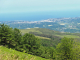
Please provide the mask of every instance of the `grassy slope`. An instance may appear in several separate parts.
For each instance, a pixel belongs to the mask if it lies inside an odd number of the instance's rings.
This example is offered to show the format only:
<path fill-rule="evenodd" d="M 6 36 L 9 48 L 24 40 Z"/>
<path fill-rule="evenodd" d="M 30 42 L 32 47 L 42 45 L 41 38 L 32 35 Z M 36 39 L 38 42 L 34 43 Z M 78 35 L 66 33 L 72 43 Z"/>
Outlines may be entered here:
<path fill-rule="evenodd" d="M 6 48 L 2 46 L 0 46 L 0 60 L 48 60 L 50 59 L 46 59 L 36 56 L 32 55 L 22 52 L 14 51 L 16 50 Z"/>
<path fill-rule="evenodd" d="M 63 33 L 56 31 L 50 30 L 50 29 L 38 28 L 32 28 L 30 29 L 21 29 L 22 34 L 23 33 L 36 32 L 40 34 L 46 34 L 53 35 L 63 38 L 63 37 L 74 38 L 80 38 L 79 36 L 80 36 L 79 32 L 78 34 L 76 33 Z M 46 38 L 45 37 L 45 39 L 46 39 Z"/>
<path fill-rule="evenodd" d="M 44 34 L 36 28 L 32 28 L 30 29 L 20 29 L 20 30 L 22 33 L 23 34 L 31 32 L 36 32 L 40 34 Z M 50 38 L 38 36 L 35 36 L 42 39 L 46 39 L 50 40 Z"/>
<path fill-rule="evenodd" d="M 37 37 L 43 39 L 51 40 L 51 39 L 46 37 L 36 36 Z"/>

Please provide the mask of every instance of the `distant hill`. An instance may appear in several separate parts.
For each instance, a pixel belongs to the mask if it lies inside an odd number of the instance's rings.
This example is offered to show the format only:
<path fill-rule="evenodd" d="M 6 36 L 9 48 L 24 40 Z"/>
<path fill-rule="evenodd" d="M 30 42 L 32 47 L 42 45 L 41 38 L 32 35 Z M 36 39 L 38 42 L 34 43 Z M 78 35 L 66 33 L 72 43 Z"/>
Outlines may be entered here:
<path fill-rule="evenodd" d="M 49 35 L 50 35 L 62 38 L 64 37 L 73 38 L 80 38 L 80 33 L 69 33 L 56 31 L 48 29 L 42 28 L 32 28 L 30 29 L 20 29 L 20 30 L 23 34 L 26 33 L 31 33 L 37 36 L 41 34 Z M 42 36 L 43 35 L 41 35 L 41 36 Z"/>
<path fill-rule="evenodd" d="M 3 23 L 8 25 L 13 28 L 24 29 L 37 28 L 45 28 L 57 31 L 64 32 L 76 33 L 80 33 L 80 17 L 77 17 L 73 18 L 53 18 L 39 21 L 0 21 L 1 25 Z"/>

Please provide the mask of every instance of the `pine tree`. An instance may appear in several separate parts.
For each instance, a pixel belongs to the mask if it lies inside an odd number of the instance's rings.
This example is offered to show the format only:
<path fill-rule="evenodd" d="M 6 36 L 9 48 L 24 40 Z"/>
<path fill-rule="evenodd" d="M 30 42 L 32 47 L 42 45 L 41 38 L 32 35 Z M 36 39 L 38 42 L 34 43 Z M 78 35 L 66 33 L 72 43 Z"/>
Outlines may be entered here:
<path fill-rule="evenodd" d="M 12 44 L 13 38 L 13 36 L 12 31 L 13 33 L 12 29 L 12 27 L 11 29 L 8 25 L 2 24 L 0 24 L 0 44 L 5 46 L 9 45 L 8 46 Z"/>

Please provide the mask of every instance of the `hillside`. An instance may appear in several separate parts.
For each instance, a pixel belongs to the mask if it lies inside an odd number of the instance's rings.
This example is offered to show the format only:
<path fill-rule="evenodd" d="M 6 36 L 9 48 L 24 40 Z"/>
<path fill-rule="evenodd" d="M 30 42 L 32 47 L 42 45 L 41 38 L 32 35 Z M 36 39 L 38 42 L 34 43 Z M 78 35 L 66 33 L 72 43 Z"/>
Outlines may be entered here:
<path fill-rule="evenodd" d="M 32 55 L 22 52 L 21 52 L 11 49 L 5 48 L 7 47 L 0 46 L 0 60 L 48 60 L 50 59 L 46 59 L 36 56 Z"/>
<path fill-rule="evenodd" d="M 19 30 L 23 33 L 21 34 L 30 33 L 31 33 L 35 35 L 43 34 L 47 35 L 51 35 L 56 36 L 61 38 L 65 37 L 72 38 L 80 38 L 80 33 L 68 33 L 64 32 L 64 33 L 57 31 L 52 30 L 43 28 L 32 28 L 30 29 L 21 29 Z"/>
<path fill-rule="evenodd" d="M 38 59 L 43 60 L 45 59 L 41 59 L 44 58 L 48 59 L 57 60 L 63 60 L 61 59 L 65 60 L 64 59 L 68 60 L 66 59 L 71 60 L 69 59 L 74 60 L 74 59 L 78 60 L 80 57 L 79 58 L 80 53 L 79 46 L 80 48 L 80 44 L 79 41 L 78 43 L 76 39 L 79 39 L 80 39 L 80 38 L 79 38 L 80 34 L 74 33 L 63 33 L 56 31 L 55 31 L 48 29 L 36 28 L 35 30 L 34 28 L 32 29 L 24 30 L 24 29 L 20 31 L 19 29 L 15 28 L 13 29 L 6 25 L 2 24 L 0 26 L 0 55 L 1 53 L 0 57 L 1 57 L 0 59 L 3 60 L 26 60 L 26 59 L 29 60 L 36 60 Z M 66 38 L 63 36 L 67 36 Z M 69 38 L 71 36 L 73 37 Z M 74 36 L 75 39 L 73 39 Z M 68 38 L 68 36 L 69 34 L 69 36 Z M 39 57 L 43 57 L 41 58 Z M 30 55 L 31 54 L 33 55 Z"/>

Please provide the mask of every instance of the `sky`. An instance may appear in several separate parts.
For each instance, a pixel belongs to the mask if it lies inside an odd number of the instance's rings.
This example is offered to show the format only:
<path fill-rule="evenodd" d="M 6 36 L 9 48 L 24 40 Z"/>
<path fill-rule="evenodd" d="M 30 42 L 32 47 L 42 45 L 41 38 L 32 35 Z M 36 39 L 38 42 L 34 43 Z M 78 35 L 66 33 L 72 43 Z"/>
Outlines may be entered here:
<path fill-rule="evenodd" d="M 48 12 L 52 11 L 55 12 L 68 11 L 74 11 L 72 12 L 79 11 L 80 9 L 80 0 L 0 0 L 0 17 L 2 13 L 3 15 L 6 14 L 10 14 L 10 13 L 14 14 L 15 12 L 15 14 L 20 13 L 35 12 Z"/>
<path fill-rule="evenodd" d="M 0 13 L 12 13 L 25 12 L 30 12 L 43 11 L 60 11 L 73 10 L 80 10 L 80 0 L 0 0 Z"/>

